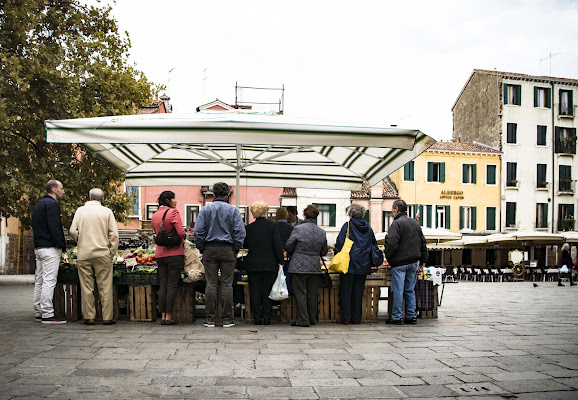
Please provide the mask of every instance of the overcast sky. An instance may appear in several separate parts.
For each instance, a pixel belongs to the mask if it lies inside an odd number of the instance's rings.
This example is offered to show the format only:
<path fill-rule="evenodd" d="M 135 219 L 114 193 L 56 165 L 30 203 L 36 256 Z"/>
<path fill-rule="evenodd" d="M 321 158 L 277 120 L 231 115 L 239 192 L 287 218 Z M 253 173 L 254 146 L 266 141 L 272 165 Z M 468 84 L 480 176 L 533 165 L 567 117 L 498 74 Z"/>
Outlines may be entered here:
<path fill-rule="evenodd" d="M 132 43 L 131 60 L 152 82 L 165 84 L 176 113 L 191 113 L 200 105 L 218 98 L 230 104 L 235 103 L 235 86 L 285 87 L 285 115 L 384 126 L 395 124 L 404 128 L 419 129 L 438 140 L 449 140 L 452 134 L 452 105 L 474 68 L 550 76 L 550 59 L 540 60 L 557 53 L 551 60 L 551 76 L 578 79 L 578 0 L 388 1 L 300 1 L 237 1 L 117 0 L 112 11 L 122 30 L 128 32 Z M 278 93 L 271 92 L 271 100 L 278 100 Z M 251 94 L 245 90 L 245 97 L 251 101 Z"/>

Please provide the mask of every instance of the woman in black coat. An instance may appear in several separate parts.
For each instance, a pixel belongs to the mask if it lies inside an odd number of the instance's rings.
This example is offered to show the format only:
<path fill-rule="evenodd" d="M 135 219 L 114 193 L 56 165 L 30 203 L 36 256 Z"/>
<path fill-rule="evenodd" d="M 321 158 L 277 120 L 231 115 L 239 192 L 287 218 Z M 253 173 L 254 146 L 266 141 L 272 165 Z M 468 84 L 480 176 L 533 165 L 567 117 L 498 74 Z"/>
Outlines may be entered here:
<path fill-rule="evenodd" d="M 243 267 L 248 273 L 251 313 L 256 325 L 269 325 L 271 321 L 273 301 L 268 297 L 279 272 L 279 264 L 283 264 L 283 248 L 276 223 L 266 219 L 269 207 L 265 202 L 256 202 L 251 205 L 250 209 L 255 221 L 246 226 L 246 234 L 244 248 L 248 250 L 248 255 L 244 257 Z"/>

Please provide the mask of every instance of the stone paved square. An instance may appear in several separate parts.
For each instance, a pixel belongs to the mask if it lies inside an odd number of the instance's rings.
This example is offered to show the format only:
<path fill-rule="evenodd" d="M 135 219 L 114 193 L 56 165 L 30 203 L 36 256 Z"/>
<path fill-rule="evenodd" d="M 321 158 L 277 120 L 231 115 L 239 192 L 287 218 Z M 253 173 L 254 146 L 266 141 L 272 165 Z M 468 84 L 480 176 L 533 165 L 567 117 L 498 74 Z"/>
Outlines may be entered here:
<path fill-rule="evenodd" d="M 62 325 L 44 325 L 34 321 L 31 279 L 0 276 L 0 399 L 152 399 L 156 398 L 241 399 L 368 399 L 434 398 L 447 399 L 578 399 L 578 308 L 574 306 L 578 289 L 570 286 L 558 287 L 556 282 L 541 282 L 537 288 L 530 282 L 460 282 L 446 286 L 438 319 L 420 320 L 416 326 L 389 326 L 384 323 L 385 314 L 379 322 L 350 327 L 325 322 L 309 328 L 291 327 L 288 323 L 257 326 L 238 321 L 234 329 L 204 328 L 202 321 L 165 327 L 155 323 L 131 323 L 123 318 L 114 326 L 84 326 L 81 321 Z"/>

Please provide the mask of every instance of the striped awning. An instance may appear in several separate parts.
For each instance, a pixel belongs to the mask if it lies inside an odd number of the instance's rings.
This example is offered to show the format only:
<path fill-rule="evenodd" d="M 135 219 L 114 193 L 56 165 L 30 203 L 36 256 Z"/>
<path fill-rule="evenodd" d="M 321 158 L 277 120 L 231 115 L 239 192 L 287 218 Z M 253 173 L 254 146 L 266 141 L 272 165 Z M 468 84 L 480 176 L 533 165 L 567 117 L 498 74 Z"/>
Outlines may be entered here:
<path fill-rule="evenodd" d="M 214 113 L 137 115 L 64 120 L 46 120 L 47 141 L 62 143 L 80 143 L 125 172 L 127 186 L 183 185 L 210 185 L 219 180 L 232 184 L 238 183 L 248 186 L 262 186 L 324 188 L 350 190 L 358 190 L 364 180 L 374 185 L 434 144 L 435 140 L 417 130 L 325 124 L 291 120 L 285 116 L 241 113 L 237 112 Z"/>

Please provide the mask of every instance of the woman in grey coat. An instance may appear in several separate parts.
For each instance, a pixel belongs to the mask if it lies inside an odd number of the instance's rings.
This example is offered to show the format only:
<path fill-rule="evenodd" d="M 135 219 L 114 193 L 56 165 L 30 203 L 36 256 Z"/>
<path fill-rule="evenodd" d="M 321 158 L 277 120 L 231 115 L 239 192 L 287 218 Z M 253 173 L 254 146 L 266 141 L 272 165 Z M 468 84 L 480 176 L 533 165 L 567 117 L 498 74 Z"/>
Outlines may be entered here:
<path fill-rule="evenodd" d="M 326 234 L 325 230 L 317 226 L 316 219 L 319 213 L 318 209 L 311 204 L 305 208 L 304 213 L 305 220 L 294 228 L 286 244 L 285 248 L 290 255 L 289 271 L 292 275 L 294 291 L 297 309 L 297 321 L 291 325 L 307 327 L 317 323 L 317 298 L 318 288 L 321 282 L 321 257 L 327 254 L 328 250 Z"/>

